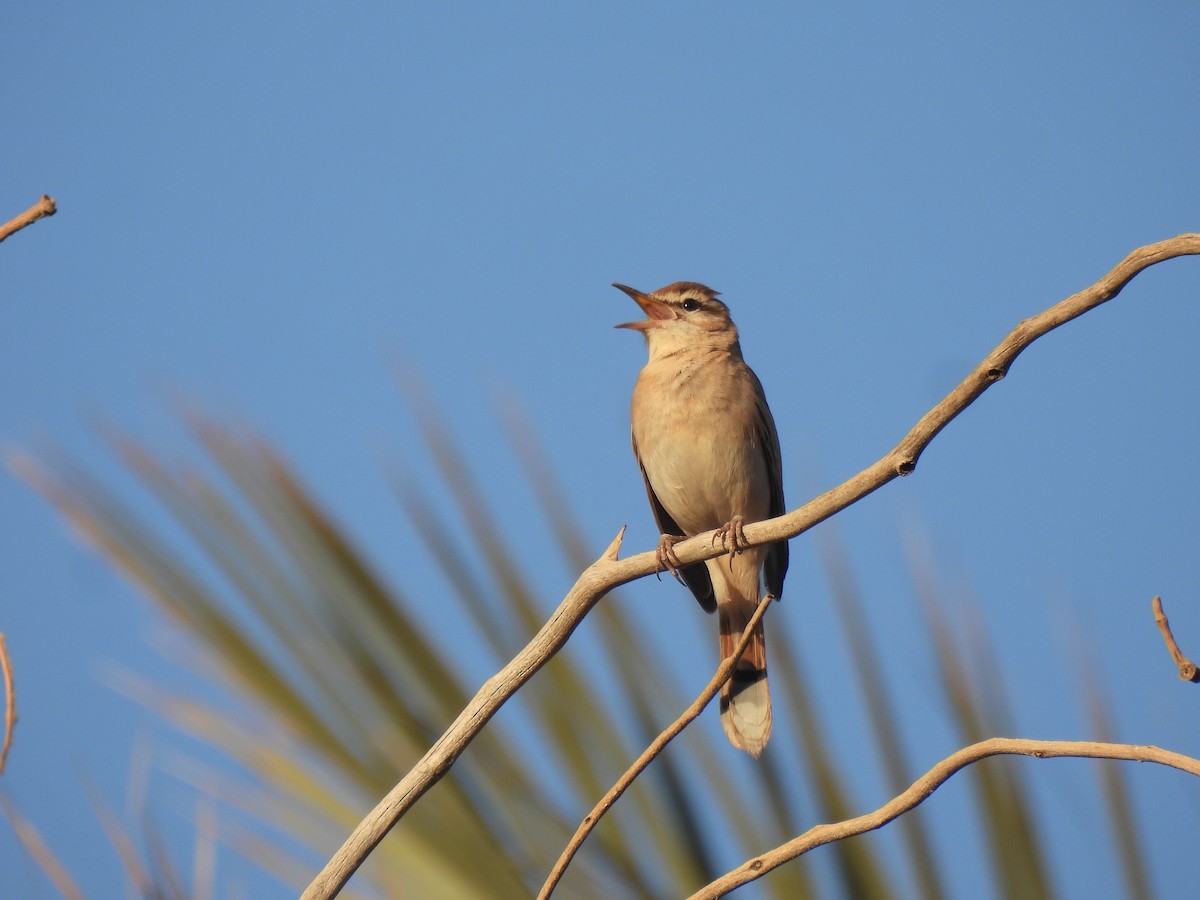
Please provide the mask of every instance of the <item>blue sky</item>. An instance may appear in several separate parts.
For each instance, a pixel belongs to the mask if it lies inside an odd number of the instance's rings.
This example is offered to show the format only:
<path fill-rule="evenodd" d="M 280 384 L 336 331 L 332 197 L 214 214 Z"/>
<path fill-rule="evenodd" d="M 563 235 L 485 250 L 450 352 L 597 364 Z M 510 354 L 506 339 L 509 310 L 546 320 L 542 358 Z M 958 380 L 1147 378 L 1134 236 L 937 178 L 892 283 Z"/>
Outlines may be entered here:
<path fill-rule="evenodd" d="M 628 398 L 645 352 L 637 337 L 610 328 L 635 312 L 610 281 L 651 289 L 684 278 L 722 290 L 778 420 L 792 506 L 874 461 L 1019 321 L 1096 280 L 1134 247 L 1200 227 L 1200 9 L 1188 3 L 841 7 L 711 4 L 205 4 L 198 6 L 9 4 L 0 15 L 5 78 L 0 219 L 51 193 L 61 210 L 0 247 L 0 441 L 9 447 L 59 446 L 122 485 L 97 423 L 113 424 L 173 459 L 195 455 L 173 406 L 179 398 L 267 433 L 389 576 L 434 589 L 436 577 L 404 554 L 407 536 L 384 472 L 395 461 L 419 478 L 431 473 L 395 379 L 420 377 L 445 413 L 496 505 L 518 522 L 532 507 L 500 442 L 497 401 L 517 399 L 599 551 L 626 521 L 628 551 L 648 549 L 657 539 L 628 445 Z M 1122 739 L 1198 754 L 1195 691 L 1177 682 L 1149 615 L 1150 596 L 1162 593 L 1181 641 L 1200 655 L 1197 386 L 1190 366 L 1200 325 L 1200 261 L 1183 258 L 1143 273 L 1117 301 L 1049 336 L 931 446 L 917 472 L 838 517 L 881 641 L 922 641 L 905 565 L 905 542 L 927 542 L 951 585 L 969 588 L 991 633 L 1021 736 L 1087 737 L 1080 655 L 1110 693 Z M 89 781 L 119 804 L 138 741 L 170 745 L 171 733 L 103 681 L 112 663 L 174 685 L 179 671 L 154 648 L 163 626 L 146 603 L 68 535 L 44 503 L 9 475 L 0 476 L 0 621 L 18 668 L 21 720 L 4 787 L 84 883 L 111 896 L 121 876 L 80 787 Z M 1047 785 L 1066 897 L 1094 895 L 1111 875 L 1087 826 L 1095 784 L 1087 764 L 1058 763 L 1029 774 Z M 1183 774 L 1131 770 L 1157 884 L 1164 893 L 1188 882 L 1186 823 L 1198 817 L 1196 788 Z M 838 665 L 830 599 L 809 538 L 794 543 L 787 627 L 817 670 Z M 925 656 L 892 664 L 917 717 L 938 705 Z M 8 832 L 0 830 L 0 870 L 39 884 Z M 698 613 L 686 657 L 707 673 L 716 647 Z M 955 747 L 935 729 L 909 755 L 921 769 Z M 650 606 L 685 599 L 651 580 L 626 594 Z M 566 572 L 539 575 L 549 604 L 570 584 Z M 817 692 L 832 710 L 849 685 L 833 678 Z M 191 815 L 178 796 L 164 815 Z"/>

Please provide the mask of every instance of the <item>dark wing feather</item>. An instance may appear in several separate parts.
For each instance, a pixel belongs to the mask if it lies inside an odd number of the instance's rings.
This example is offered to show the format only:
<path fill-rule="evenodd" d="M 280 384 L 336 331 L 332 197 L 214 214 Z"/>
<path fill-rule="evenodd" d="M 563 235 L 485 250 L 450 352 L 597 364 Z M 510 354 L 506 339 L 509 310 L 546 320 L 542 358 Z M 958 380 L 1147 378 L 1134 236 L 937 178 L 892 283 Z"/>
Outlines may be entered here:
<path fill-rule="evenodd" d="M 758 420 L 757 425 L 759 442 L 764 454 L 771 492 L 769 517 L 774 518 L 786 512 L 783 490 L 782 465 L 781 453 L 777 430 L 760 383 L 758 384 L 757 399 Z M 764 583 L 767 590 L 777 599 L 781 598 L 783 585 L 789 562 L 789 550 L 787 541 L 782 541 L 769 546 L 764 563 Z"/>
<path fill-rule="evenodd" d="M 716 612 L 716 602 L 710 577 L 706 565 L 702 562 L 678 569 L 678 576 L 691 591 L 704 610 L 709 613 Z M 662 534 L 684 537 L 682 529 L 677 525 L 656 496 L 641 460 L 635 439 L 633 448 L 643 479 L 650 505 L 658 527 Z"/>

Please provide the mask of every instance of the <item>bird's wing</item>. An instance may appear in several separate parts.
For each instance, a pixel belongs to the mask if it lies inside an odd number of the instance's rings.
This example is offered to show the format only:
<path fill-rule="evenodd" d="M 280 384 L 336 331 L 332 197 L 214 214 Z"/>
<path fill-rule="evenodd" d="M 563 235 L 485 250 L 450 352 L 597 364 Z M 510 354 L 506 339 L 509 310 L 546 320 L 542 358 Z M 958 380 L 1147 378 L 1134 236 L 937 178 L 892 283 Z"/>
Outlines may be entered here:
<path fill-rule="evenodd" d="M 677 575 L 691 591 L 704 610 L 709 613 L 716 612 L 716 602 L 710 577 L 706 565 L 702 562 L 680 568 Z M 649 480 L 638 449 L 636 439 L 633 439 L 633 448 L 643 479 L 650 505 L 660 532 L 666 535 L 685 537 L 684 533 L 671 517 L 657 497 Z"/>
<path fill-rule="evenodd" d="M 769 518 L 773 518 L 782 515 L 786 512 L 783 490 L 782 461 L 778 433 L 761 385 L 755 376 L 757 417 L 756 427 L 759 444 L 763 450 L 771 493 Z M 784 579 L 788 568 L 789 552 L 787 540 L 769 546 L 764 563 L 764 583 L 767 590 L 777 599 L 781 598 Z"/>

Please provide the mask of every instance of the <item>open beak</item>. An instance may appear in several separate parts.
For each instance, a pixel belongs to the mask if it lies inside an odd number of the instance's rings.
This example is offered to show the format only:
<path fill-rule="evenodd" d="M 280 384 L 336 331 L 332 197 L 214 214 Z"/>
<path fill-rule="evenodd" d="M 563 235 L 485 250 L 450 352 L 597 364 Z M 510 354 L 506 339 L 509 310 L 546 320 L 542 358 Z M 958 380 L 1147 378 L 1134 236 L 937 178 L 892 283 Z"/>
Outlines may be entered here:
<path fill-rule="evenodd" d="M 653 297 L 628 286 L 618 283 L 612 285 L 622 291 L 632 298 L 647 315 L 647 319 L 619 324 L 614 327 L 643 331 L 656 326 L 658 322 L 675 318 L 675 314 L 671 307 Z"/>

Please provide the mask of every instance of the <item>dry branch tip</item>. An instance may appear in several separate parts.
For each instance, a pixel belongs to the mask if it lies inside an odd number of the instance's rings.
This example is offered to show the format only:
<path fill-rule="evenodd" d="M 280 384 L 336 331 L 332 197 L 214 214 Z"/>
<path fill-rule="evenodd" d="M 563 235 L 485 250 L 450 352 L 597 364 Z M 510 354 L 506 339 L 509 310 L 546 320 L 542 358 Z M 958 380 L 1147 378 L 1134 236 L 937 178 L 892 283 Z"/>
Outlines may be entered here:
<path fill-rule="evenodd" d="M 1177 643 L 1163 608 L 1161 598 L 1156 595 L 1152 600 L 1152 605 L 1155 621 L 1162 635 L 1168 651 L 1176 665 L 1180 679 L 1193 683 L 1200 682 L 1200 669 L 1182 652 Z"/>
<path fill-rule="evenodd" d="M 623 524 L 617 534 L 603 554 L 603 559 L 614 562 L 618 561 L 618 556 L 627 526 Z"/>
<path fill-rule="evenodd" d="M 56 202 L 49 195 L 43 194 L 39 201 L 27 210 L 6 223 L 0 225 L 0 242 L 16 232 L 32 224 L 42 218 L 54 215 L 57 211 Z"/>

